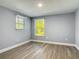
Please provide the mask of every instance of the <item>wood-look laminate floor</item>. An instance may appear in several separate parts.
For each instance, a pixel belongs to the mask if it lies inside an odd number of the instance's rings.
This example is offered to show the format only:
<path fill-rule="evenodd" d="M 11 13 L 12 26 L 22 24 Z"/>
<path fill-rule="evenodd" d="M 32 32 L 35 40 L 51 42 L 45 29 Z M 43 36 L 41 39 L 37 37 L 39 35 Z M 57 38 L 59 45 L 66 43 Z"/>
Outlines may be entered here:
<path fill-rule="evenodd" d="M 73 47 L 68 46 L 64 46 L 58 45 L 49 44 L 43 43 L 45 44 L 39 43 L 31 42 L 29 43 L 28 43 L 19 47 L 13 49 L 4 53 L 0 54 L 0 59 L 79 59 L 79 51 Z"/>

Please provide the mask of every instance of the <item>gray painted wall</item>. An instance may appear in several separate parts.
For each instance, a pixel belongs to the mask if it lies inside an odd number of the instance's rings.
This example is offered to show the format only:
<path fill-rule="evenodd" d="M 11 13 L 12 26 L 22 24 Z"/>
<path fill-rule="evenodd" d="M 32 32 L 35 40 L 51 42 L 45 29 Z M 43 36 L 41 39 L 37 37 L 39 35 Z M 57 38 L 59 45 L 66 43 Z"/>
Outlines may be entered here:
<path fill-rule="evenodd" d="M 76 29 L 75 32 L 76 38 L 75 36 L 76 40 L 76 45 L 78 45 L 79 47 L 79 9 L 76 13 L 76 22 L 75 20 L 76 24 L 75 22 L 76 26 L 75 24 Z"/>
<path fill-rule="evenodd" d="M 0 49 L 2 49 L 16 44 L 27 40 L 30 39 L 31 35 L 31 28 L 30 30 L 31 23 L 30 19 L 27 17 L 26 16 L 25 25 L 25 29 L 23 30 L 16 30 L 15 25 L 16 27 L 16 15 L 19 14 L 21 14 L 10 10 L 3 7 L 0 7 Z"/>
<path fill-rule="evenodd" d="M 33 30 L 32 34 L 32 38 L 36 40 L 42 40 L 51 41 L 58 42 L 71 43 L 75 43 L 75 14 L 73 13 L 68 14 L 58 15 L 53 16 L 49 16 L 45 17 L 45 30 L 46 32 L 45 37 L 38 37 L 34 35 L 34 31 L 35 27 L 34 29 L 35 25 L 36 24 L 34 24 L 36 19 L 33 20 L 32 27 L 33 25 L 32 32 Z M 39 16 L 38 18 L 40 18 Z"/>

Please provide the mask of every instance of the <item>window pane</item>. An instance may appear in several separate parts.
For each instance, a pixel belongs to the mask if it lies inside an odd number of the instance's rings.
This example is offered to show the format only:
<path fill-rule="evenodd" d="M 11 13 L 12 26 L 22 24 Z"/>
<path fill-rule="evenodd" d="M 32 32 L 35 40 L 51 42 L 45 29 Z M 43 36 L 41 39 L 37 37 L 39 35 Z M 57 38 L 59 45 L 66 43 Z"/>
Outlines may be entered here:
<path fill-rule="evenodd" d="M 16 17 L 16 23 L 20 22 L 19 21 L 19 18 Z"/>
<path fill-rule="evenodd" d="M 18 20 L 23 22 L 24 20 L 24 18 L 18 18 L 20 19 Z"/>
<path fill-rule="evenodd" d="M 24 24 L 24 21 L 18 21 L 18 23 Z"/>
<path fill-rule="evenodd" d="M 17 15 L 16 18 L 16 29 L 24 29 L 24 17 L 19 15 Z"/>
<path fill-rule="evenodd" d="M 24 29 L 24 25 L 23 24 L 19 24 L 19 29 Z"/>
<path fill-rule="evenodd" d="M 16 27 L 16 29 L 19 29 L 19 24 L 17 22 Z"/>
<path fill-rule="evenodd" d="M 16 25 L 16 29 L 24 29 L 24 24 L 21 24 L 17 23 Z"/>
<path fill-rule="evenodd" d="M 44 19 L 37 19 L 36 22 L 36 28 L 35 35 L 38 36 L 44 36 L 45 32 L 45 31 L 44 27 L 45 29 L 44 24 Z"/>

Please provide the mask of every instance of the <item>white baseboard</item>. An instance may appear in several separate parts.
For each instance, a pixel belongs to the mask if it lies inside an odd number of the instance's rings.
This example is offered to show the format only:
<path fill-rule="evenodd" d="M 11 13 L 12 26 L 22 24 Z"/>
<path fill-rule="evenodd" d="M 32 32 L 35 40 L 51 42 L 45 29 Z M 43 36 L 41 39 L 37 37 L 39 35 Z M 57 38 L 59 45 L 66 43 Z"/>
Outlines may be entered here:
<path fill-rule="evenodd" d="M 7 48 L 5 48 L 0 50 L 0 54 L 4 52 L 8 51 L 12 49 L 20 46 L 29 42 L 31 41 L 29 39 L 28 41 L 22 42 L 20 43 Z"/>
<path fill-rule="evenodd" d="M 47 41 L 37 40 L 32 40 L 30 41 L 38 42 L 42 42 L 52 44 L 64 45 L 69 46 L 75 46 L 75 44 L 64 43 L 56 42 Z"/>
<path fill-rule="evenodd" d="M 29 41 L 22 42 L 20 43 L 7 48 L 2 49 L 0 50 L 0 54 L 4 52 L 8 51 L 12 49 L 20 46 L 32 41 L 37 42 L 42 42 L 51 44 L 55 44 L 68 46 L 73 46 L 77 48 L 79 51 L 79 47 L 77 45 L 73 44 L 66 43 L 54 42 L 48 41 L 36 40 L 27 40 Z"/>
<path fill-rule="evenodd" d="M 47 41 L 37 40 L 32 40 L 30 41 L 38 42 L 42 42 L 52 44 L 63 45 L 68 46 L 72 46 L 76 48 L 78 51 L 79 49 L 79 47 L 75 44 L 64 43 L 56 42 Z"/>
<path fill-rule="evenodd" d="M 76 44 L 75 46 L 78 51 L 79 49 L 79 48 Z"/>

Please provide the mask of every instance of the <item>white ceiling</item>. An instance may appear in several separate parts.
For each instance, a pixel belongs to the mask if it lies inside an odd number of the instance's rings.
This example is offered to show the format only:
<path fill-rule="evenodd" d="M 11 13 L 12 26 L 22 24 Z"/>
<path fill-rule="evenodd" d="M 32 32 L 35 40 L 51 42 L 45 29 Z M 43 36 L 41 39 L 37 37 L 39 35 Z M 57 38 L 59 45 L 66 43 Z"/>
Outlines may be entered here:
<path fill-rule="evenodd" d="M 59 14 L 66 13 L 73 12 L 79 8 L 79 0 L 0 0 L 0 5 L 7 7 L 16 11 L 18 11 L 25 14 L 25 15 L 33 17 L 39 16 L 50 15 Z M 42 3 L 43 5 L 43 7 L 39 8 L 37 5 L 38 3 Z"/>

